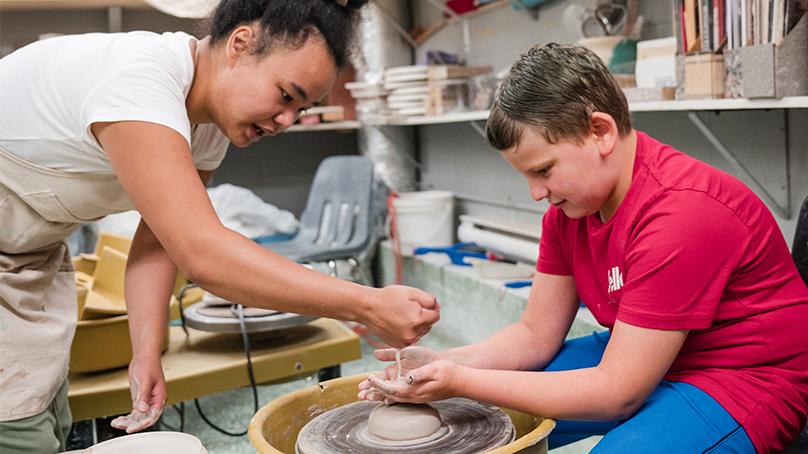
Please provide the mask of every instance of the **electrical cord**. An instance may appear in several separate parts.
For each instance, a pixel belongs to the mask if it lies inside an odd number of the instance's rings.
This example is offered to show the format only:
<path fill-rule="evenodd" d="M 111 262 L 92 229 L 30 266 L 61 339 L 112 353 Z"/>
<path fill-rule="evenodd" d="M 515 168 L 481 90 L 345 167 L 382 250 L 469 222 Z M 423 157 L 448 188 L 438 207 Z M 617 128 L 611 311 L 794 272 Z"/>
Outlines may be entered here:
<path fill-rule="evenodd" d="M 165 422 L 162 417 L 158 420 L 158 424 L 162 427 L 164 427 L 172 431 L 184 432 L 185 424 L 185 413 L 184 402 L 181 402 L 178 407 L 177 403 L 171 406 L 177 412 L 180 419 L 180 424 L 178 428 L 172 426 Z"/>
<path fill-rule="evenodd" d="M 244 309 L 243 305 L 237 304 L 230 306 L 238 319 L 247 361 L 248 376 L 253 394 L 254 406 L 254 414 L 259 410 L 259 404 L 257 388 L 251 356 L 251 347 L 244 317 Z M 199 414 L 205 423 L 215 430 L 225 435 L 236 437 L 247 435 L 248 429 L 241 432 L 231 432 L 216 425 L 205 415 L 202 409 L 198 398 L 194 398 L 194 404 Z M 181 288 L 178 296 L 182 326 L 187 337 L 188 332 L 184 315 L 183 298 L 187 290 L 198 287 L 196 284 L 189 284 Z M 183 404 L 181 416 L 181 426 L 184 426 L 184 404 Z"/>

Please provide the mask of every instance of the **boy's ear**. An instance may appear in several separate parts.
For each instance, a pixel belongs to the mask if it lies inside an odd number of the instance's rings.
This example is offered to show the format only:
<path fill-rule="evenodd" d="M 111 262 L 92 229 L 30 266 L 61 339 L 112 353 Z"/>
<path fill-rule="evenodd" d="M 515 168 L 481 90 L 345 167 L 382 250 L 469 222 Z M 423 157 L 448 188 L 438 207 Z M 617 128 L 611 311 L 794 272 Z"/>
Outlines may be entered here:
<path fill-rule="evenodd" d="M 592 112 L 590 119 L 592 133 L 600 149 L 601 156 L 611 154 L 618 142 L 620 134 L 613 117 L 607 113 L 599 112 Z"/>

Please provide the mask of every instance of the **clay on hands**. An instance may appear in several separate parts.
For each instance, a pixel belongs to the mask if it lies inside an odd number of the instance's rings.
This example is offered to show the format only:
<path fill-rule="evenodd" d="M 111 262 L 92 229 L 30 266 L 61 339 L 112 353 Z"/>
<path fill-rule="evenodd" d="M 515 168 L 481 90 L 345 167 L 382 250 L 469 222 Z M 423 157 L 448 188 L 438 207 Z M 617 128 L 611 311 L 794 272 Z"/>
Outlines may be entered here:
<path fill-rule="evenodd" d="M 408 375 L 410 371 L 414 370 L 438 359 L 438 355 L 435 351 L 425 347 L 417 346 L 411 346 L 400 350 L 391 348 L 375 350 L 374 356 L 381 361 L 390 361 L 397 360 L 395 364 L 389 366 L 381 372 L 369 375 L 369 379 L 360 383 L 358 398 L 366 400 L 392 402 L 387 395 L 395 395 L 397 391 L 412 384 L 412 377 Z"/>
<path fill-rule="evenodd" d="M 153 425 L 160 417 L 162 413 L 162 406 L 157 408 L 152 408 L 142 411 L 135 407 L 134 403 L 138 401 L 139 393 L 139 384 L 136 378 L 132 378 L 130 382 L 130 391 L 133 402 L 133 408 L 131 413 L 114 419 L 111 423 L 112 427 L 131 433 L 137 432 Z"/>

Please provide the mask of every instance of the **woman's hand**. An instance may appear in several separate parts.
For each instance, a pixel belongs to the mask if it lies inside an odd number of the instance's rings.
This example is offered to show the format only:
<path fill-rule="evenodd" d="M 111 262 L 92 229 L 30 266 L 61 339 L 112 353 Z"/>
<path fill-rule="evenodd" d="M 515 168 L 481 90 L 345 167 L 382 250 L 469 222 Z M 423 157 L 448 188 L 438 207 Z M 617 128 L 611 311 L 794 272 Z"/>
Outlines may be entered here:
<path fill-rule="evenodd" d="M 371 289 L 373 292 L 366 305 L 366 309 L 359 317 L 359 322 L 363 324 L 383 341 L 393 347 L 402 348 L 415 343 L 422 337 L 428 333 L 434 323 L 440 319 L 440 307 L 433 295 L 411 287 L 392 285 L 379 289 Z"/>
<path fill-rule="evenodd" d="M 436 360 L 409 372 L 399 380 L 385 380 L 383 374 L 371 375 L 368 380 L 370 387 L 366 390 L 364 398 L 368 400 L 381 400 L 389 402 L 425 403 L 455 397 L 462 394 L 462 378 L 470 369 L 448 360 Z"/>
<path fill-rule="evenodd" d="M 118 417 L 111 422 L 112 427 L 131 433 L 137 432 L 153 425 L 161 415 L 167 396 L 165 380 L 159 356 L 155 359 L 133 359 L 129 367 L 130 390 L 132 395 L 133 405 L 132 411 L 129 415 Z"/>

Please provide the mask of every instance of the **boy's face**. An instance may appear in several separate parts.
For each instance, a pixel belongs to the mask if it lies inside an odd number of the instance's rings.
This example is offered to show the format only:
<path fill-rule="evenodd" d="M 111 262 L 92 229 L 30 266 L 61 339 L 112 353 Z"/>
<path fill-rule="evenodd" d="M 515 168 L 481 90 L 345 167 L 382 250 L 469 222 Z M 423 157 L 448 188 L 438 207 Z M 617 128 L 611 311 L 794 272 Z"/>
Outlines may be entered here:
<path fill-rule="evenodd" d="M 604 153 L 596 135 L 592 134 L 583 137 L 579 144 L 569 140 L 563 140 L 555 144 L 548 143 L 539 129 L 527 126 L 524 130 L 516 146 L 502 151 L 502 155 L 514 169 L 526 177 L 532 198 L 537 201 L 544 199 L 564 212 L 569 218 L 580 218 L 596 213 L 606 204 L 616 185 L 617 179 L 607 162 L 608 153 Z"/>

